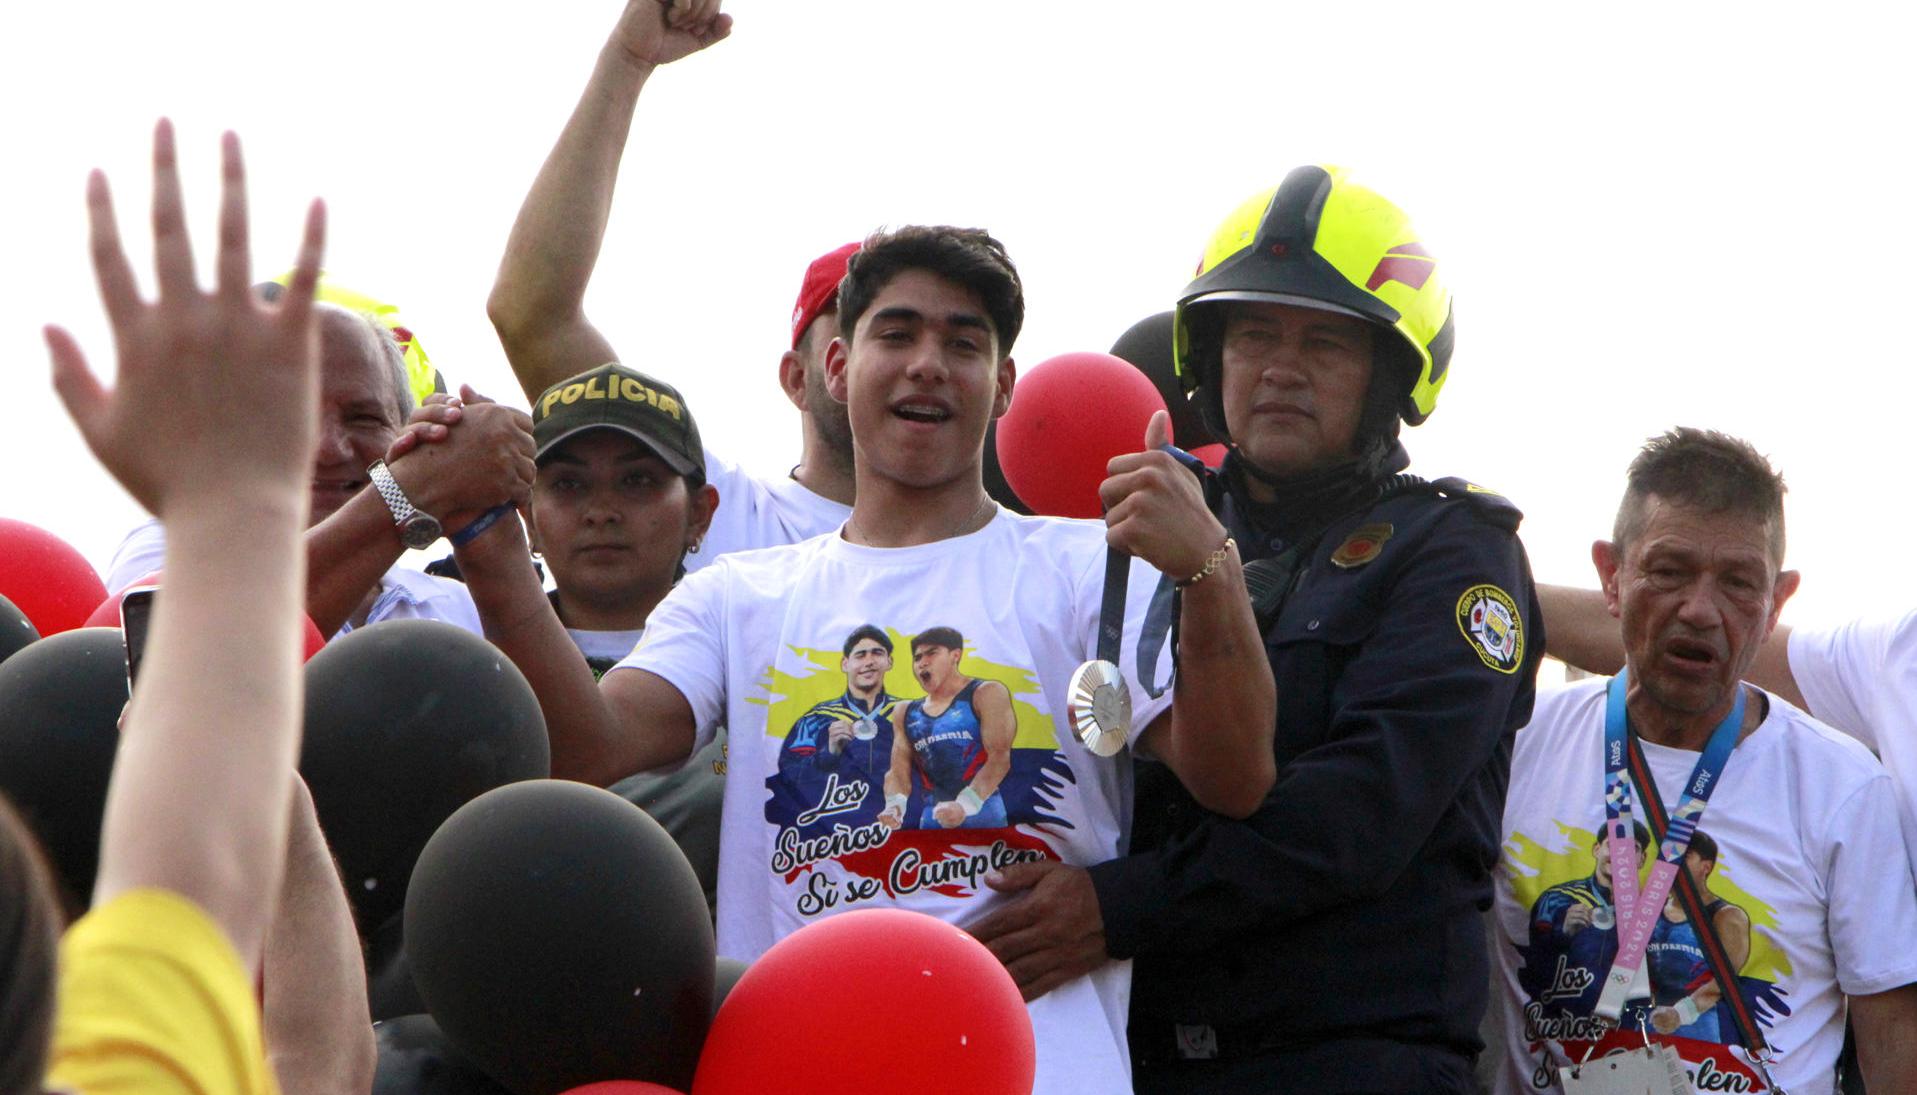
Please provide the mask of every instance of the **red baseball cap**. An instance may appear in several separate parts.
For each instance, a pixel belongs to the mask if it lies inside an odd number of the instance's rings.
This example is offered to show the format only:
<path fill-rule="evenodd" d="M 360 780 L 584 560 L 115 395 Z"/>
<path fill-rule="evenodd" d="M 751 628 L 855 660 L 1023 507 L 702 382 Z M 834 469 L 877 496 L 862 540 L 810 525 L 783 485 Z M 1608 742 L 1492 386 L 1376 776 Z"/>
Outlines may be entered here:
<path fill-rule="evenodd" d="M 795 306 L 792 319 L 792 345 L 795 350 L 805 331 L 820 314 L 836 309 L 838 285 L 845 275 L 850 257 L 861 249 L 861 243 L 853 242 L 844 245 L 814 260 L 807 268 Z"/>

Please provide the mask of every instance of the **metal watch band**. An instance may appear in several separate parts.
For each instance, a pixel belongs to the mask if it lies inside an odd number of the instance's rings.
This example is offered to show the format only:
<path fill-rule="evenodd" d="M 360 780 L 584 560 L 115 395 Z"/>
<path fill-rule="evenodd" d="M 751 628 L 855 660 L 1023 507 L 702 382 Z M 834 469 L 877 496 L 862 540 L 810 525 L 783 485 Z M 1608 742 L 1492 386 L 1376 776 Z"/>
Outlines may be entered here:
<path fill-rule="evenodd" d="M 372 483 L 391 513 L 397 525 L 404 526 L 419 512 L 390 473 L 385 461 L 381 459 L 374 462 L 367 470 Z"/>

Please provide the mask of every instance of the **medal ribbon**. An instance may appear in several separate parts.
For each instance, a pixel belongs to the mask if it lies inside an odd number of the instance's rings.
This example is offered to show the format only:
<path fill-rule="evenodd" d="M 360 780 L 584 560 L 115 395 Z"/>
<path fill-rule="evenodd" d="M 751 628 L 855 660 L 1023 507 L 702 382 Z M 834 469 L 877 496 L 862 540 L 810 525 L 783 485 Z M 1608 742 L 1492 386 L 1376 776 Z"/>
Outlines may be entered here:
<path fill-rule="evenodd" d="M 1135 654 L 1134 677 L 1150 698 L 1157 699 L 1170 689 L 1176 676 L 1178 600 L 1173 580 L 1169 575 L 1161 575 L 1150 600 Z M 1108 556 L 1104 606 L 1101 613 L 1099 657 L 1117 666 L 1119 658 L 1116 636 L 1108 656 L 1104 646 L 1108 617 L 1114 617 L 1120 622 L 1112 630 L 1122 626 L 1125 591 L 1122 583 L 1118 584 L 1116 603 L 1114 597 L 1113 559 Z M 1168 444 L 1161 448 L 1202 480 L 1207 472 L 1202 461 L 1174 445 Z M 1156 680 L 1157 662 L 1168 640 L 1173 648 L 1173 674 L 1161 683 Z"/>
<path fill-rule="evenodd" d="M 1741 731 L 1747 694 L 1739 683 L 1731 710 L 1713 732 L 1695 765 L 1659 845 L 1658 857 L 1641 894 L 1638 888 L 1638 854 L 1633 832 L 1633 795 L 1628 771 L 1631 730 L 1626 709 L 1627 671 L 1620 671 L 1608 687 L 1605 717 L 1605 839 L 1610 858 L 1613 898 L 1617 911 L 1618 948 L 1594 1013 L 1615 1022 L 1620 1016 L 1636 972 L 1641 965 L 1651 933 L 1667 899 L 1685 853 Z"/>

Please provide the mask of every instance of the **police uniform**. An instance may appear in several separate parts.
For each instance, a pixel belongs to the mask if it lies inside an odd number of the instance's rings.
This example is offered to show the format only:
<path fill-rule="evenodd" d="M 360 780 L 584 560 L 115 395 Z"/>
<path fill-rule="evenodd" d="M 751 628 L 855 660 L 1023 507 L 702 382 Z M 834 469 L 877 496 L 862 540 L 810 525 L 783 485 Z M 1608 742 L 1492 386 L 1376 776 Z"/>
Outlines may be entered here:
<path fill-rule="evenodd" d="M 1544 646 L 1528 563 L 1515 533 L 1521 515 L 1507 500 L 1455 480 L 1430 485 L 1408 476 L 1356 483 L 1322 510 L 1330 519 L 1297 520 L 1274 536 L 1229 474 L 1208 479 L 1208 500 L 1241 548 L 1253 594 L 1266 593 L 1260 621 L 1277 687 L 1276 784 L 1259 811 L 1241 823 L 1207 813 L 1160 764 L 1139 763 L 1133 854 L 1092 868 L 1110 954 L 1135 960 L 1131 1031 L 1138 1091 L 1469 1092 L 1490 976 L 1480 912 L 1489 907 L 1513 732 L 1530 717 L 1536 664 Z"/>

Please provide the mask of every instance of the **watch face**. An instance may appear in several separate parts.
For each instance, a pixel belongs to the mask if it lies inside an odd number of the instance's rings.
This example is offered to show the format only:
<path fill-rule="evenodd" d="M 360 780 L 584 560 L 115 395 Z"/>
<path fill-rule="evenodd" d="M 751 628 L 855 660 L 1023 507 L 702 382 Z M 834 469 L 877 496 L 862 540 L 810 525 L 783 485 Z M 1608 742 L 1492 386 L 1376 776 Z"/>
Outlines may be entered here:
<path fill-rule="evenodd" d="M 429 547 L 441 537 L 442 529 L 438 520 L 427 514 L 415 513 L 401 528 L 401 538 L 406 547 L 416 550 L 422 550 Z"/>

